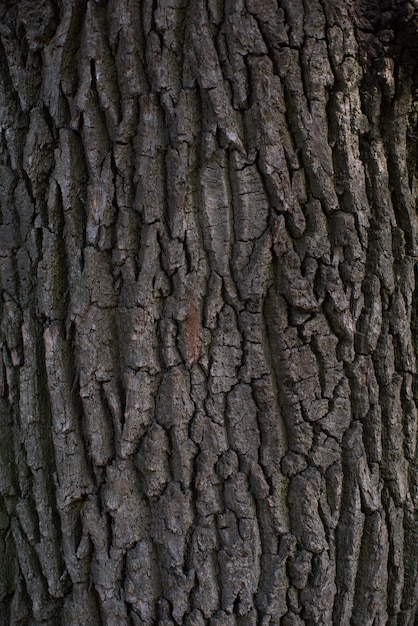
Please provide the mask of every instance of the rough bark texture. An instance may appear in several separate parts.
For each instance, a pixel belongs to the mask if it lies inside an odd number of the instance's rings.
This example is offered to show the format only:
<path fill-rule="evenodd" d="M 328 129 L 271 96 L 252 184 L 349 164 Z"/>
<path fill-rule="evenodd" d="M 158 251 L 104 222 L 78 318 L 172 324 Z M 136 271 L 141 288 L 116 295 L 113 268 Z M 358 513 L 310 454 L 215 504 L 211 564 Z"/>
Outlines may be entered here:
<path fill-rule="evenodd" d="M 417 194 L 418 76 L 417 2 L 341 0 L 88 0 L 2 1 L 0 8 L 0 196 L 1 368 L 0 401 L 0 625 L 133 626 L 369 625 L 414 626 L 418 603 L 416 330 Z"/>

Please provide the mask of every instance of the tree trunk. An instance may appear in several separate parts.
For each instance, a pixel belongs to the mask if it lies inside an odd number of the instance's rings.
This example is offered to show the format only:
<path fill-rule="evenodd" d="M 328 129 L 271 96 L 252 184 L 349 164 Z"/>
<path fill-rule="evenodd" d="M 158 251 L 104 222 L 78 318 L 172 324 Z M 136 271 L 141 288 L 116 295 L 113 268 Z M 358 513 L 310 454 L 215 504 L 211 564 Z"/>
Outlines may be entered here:
<path fill-rule="evenodd" d="M 418 8 L 416 0 L 308 0 L 142 0 L 25 0 L 1 2 L 0 11 L 0 192 L 1 368 L 0 399 L 0 625 L 185 626 L 414 625 L 418 614 L 418 518 L 415 275 L 417 258 Z"/>

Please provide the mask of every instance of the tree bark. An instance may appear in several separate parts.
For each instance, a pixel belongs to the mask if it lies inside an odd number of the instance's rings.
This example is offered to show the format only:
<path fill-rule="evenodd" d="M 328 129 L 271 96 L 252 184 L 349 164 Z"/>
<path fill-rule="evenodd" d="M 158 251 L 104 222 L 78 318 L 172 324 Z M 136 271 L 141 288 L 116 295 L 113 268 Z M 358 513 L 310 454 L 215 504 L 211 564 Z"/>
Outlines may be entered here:
<path fill-rule="evenodd" d="M 0 284 L 1 290 L 0 475 L 0 625 L 294 626 L 309 625 L 414 626 L 418 612 L 418 527 L 416 327 L 418 73 L 418 8 L 416 0 L 308 0 L 189 0 L 25 0 L 0 3 Z"/>

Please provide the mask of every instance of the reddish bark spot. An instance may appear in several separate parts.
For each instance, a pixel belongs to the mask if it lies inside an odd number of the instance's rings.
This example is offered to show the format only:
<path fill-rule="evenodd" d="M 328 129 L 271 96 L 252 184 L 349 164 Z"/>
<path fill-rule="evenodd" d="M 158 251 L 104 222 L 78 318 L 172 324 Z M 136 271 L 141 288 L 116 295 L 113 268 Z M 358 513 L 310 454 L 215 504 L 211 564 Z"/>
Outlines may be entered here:
<path fill-rule="evenodd" d="M 57 341 L 58 337 L 63 335 L 63 326 L 61 321 L 53 321 L 44 331 L 44 337 L 45 353 L 47 358 L 53 354 Z"/>
<path fill-rule="evenodd" d="M 196 361 L 199 356 L 200 352 L 199 321 L 199 312 L 193 297 L 189 300 L 187 316 L 183 323 L 184 336 L 184 340 L 186 348 L 186 355 L 187 365 L 190 366 Z"/>
<path fill-rule="evenodd" d="M 277 242 L 278 238 L 279 228 L 279 223 L 276 219 L 273 224 L 273 234 L 274 242 Z"/>

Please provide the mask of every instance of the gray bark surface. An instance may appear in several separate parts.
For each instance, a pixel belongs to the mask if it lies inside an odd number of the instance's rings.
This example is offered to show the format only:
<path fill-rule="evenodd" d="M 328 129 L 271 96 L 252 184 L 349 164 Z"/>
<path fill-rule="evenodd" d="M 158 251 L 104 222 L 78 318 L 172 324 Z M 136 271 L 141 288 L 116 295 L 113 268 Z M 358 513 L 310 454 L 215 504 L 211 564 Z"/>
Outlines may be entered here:
<path fill-rule="evenodd" d="M 414 626 L 418 612 L 418 525 L 416 323 L 418 100 L 418 7 L 416 1 L 270 0 L 96 0 L 26 0 L 0 3 L 0 350 L 0 625 L 130 626 L 298 626 L 303 625 Z"/>

